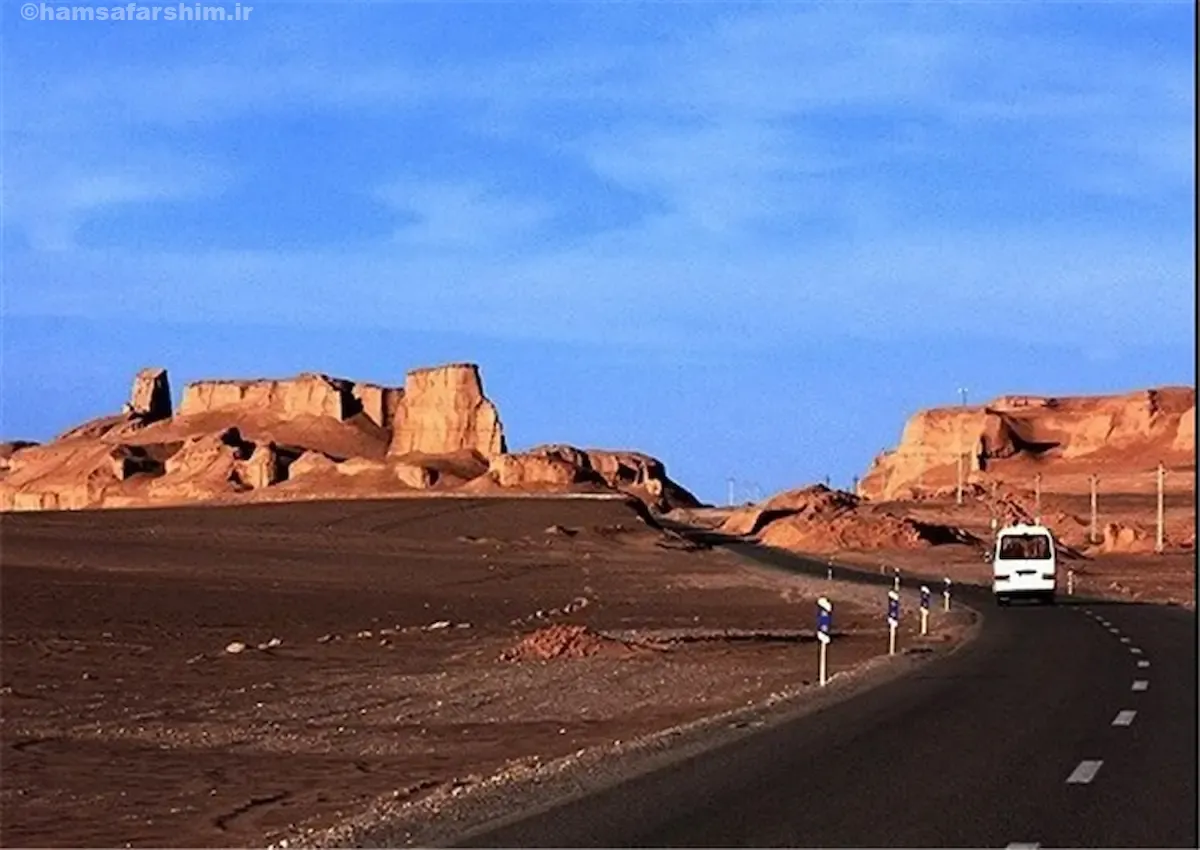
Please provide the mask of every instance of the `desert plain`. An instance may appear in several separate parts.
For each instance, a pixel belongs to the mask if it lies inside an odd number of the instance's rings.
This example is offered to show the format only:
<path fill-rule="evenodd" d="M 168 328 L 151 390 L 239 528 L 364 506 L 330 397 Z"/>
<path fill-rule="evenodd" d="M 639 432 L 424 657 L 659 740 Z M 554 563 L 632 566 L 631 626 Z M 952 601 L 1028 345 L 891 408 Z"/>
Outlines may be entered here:
<path fill-rule="evenodd" d="M 1179 387 L 1073 400 L 1008 397 L 971 408 L 924 411 L 909 420 L 897 449 L 876 458 L 852 492 L 802 485 L 757 504 L 706 506 L 667 476 L 664 462 L 635 451 L 546 446 L 510 453 L 497 406 L 484 396 L 478 367 L 455 364 L 410 372 L 404 387 L 378 387 L 313 374 L 280 381 L 200 382 L 175 407 L 164 370 L 143 371 L 123 412 L 84 424 L 43 445 L 7 443 L 0 472 L 0 743 L 0 840 L 7 846 L 256 846 L 335 841 L 341 824 L 417 812 L 433 820 L 489 778 L 605 752 L 683 725 L 771 702 L 801 702 L 816 692 L 816 598 L 835 601 L 834 681 L 888 659 L 880 589 L 767 569 L 720 544 L 737 540 L 871 571 L 903 571 L 907 607 L 917 582 L 987 583 L 990 536 L 996 523 L 1040 520 L 1054 528 L 1078 594 L 1195 606 L 1194 390 Z M 982 611 L 934 612 L 932 635 L 921 637 L 909 616 L 898 637 L 902 650 L 946 651 L 969 634 Z"/>

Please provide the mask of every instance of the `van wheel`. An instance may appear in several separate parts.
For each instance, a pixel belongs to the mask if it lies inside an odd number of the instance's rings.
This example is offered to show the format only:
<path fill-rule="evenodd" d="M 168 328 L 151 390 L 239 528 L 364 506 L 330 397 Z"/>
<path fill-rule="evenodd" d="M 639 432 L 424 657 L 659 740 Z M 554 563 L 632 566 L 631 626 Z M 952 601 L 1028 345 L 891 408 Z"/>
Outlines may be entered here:
<path fill-rule="evenodd" d="M 1008 597 L 999 594 L 996 598 L 996 602 L 998 606 L 1007 606 L 1010 601 Z"/>
<path fill-rule="evenodd" d="M 1052 606 L 1056 604 L 1056 597 L 1054 593 L 1050 592 L 1043 597 L 1044 604 Z"/>

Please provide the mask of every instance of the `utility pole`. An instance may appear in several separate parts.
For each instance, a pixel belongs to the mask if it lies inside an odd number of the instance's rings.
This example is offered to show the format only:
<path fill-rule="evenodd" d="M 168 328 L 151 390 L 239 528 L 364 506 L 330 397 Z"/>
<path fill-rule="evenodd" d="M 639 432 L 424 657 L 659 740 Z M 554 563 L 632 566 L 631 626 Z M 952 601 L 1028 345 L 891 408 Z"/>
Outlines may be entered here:
<path fill-rule="evenodd" d="M 859 486 L 859 478 L 856 474 L 852 478 L 852 492 L 856 497 L 858 494 Z"/>
<path fill-rule="evenodd" d="M 1157 468 L 1157 518 L 1156 541 L 1155 551 L 1161 554 L 1164 549 L 1164 487 L 1165 471 L 1164 464 L 1160 461 Z"/>
<path fill-rule="evenodd" d="M 1035 524 L 1041 524 L 1041 473 L 1037 473 L 1035 476 Z"/>
<path fill-rule="evenodd" d="M 1094 543 L 1098 542 L 1099 538 L 1098 531 L 1098 500 L 1097 489 L 1098 479 L 1096 474 L 1090 475 L 1090 519 L 1089 542 Z"/>
<path fill-rule="evenodd" d="M 731 508 L 734 503 L 734 490 L 735 480 L 732 476 L 727 479 L 728 489 L 728 504 Z"/>
<path fill-rule="evenodd" d="M 963 502 L 964 465 L 962 431 L 962 420 L 960 416 L 956 433 L 956 469 L 957 473 L 956 504 L 961 506 Z M 967 398 L 967 389 L 960 387 L 958 391 L 960 395 L 961 407 L 965 410 Z"/>

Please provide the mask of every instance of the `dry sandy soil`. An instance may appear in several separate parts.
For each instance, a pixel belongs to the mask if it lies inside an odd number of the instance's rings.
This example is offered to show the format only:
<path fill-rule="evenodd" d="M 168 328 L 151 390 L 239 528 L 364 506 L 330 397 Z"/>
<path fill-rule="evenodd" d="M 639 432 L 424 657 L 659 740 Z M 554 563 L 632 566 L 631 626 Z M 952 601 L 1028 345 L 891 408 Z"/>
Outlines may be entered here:
<path fill-rule="evenodd" d="M 0 695 L 3 780 L 0 842 L 7 846 L 251 846 L 339 823 L 381 801 L 410 801 L 530 757 L 546 760 L 635 737 L 812 684 L 816 666 L 814 597 L 824 592 L 836 601 L 834 673 L 886 652 L 882 591 L 763 571 L 719 550 L 697 549 L 650 527 L 622 502 L 502 499 L 340 502 L 173 509 L 31 513 L 3 517 L 1 572 L 3 655 Z M 935 614 L 935 640 L 943 640 L 965 625 L 967 613 Z M 586 634 L 538 632 L 553 624 L 587 627 Z M 907 618 L 901 644 L 919 643 Z"/>

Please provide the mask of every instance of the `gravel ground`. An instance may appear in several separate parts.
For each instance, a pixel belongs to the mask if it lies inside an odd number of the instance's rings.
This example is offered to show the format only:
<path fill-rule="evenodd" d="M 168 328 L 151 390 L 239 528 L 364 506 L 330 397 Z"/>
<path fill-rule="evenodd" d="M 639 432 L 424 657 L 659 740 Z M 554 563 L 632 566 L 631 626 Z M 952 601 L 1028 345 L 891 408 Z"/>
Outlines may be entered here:
<path fill-rule="evenodd" d="M 490 500 L 432 504 L 412 500 L 5 516 L 0 564 L 3 668 L 0 678 L 0 732 L 4 762 L 0 841 L 7 846 L 252 846 L 324 834 L 369 812 L 377 829 L 388 829 L 400 810 L 450 824 L 440 799 L 485 799 L 463 789 L 529 787 L 512 778 L 567 774 L 551 765 L 611 763 L 603 754 L 642 749 L 665 730 L 816 694 L 815 596 L 827 593 L 836 604 L 831 672 L 842 675 L 887 651 L 883 590 L 763 571 L 721 551 L 696 549 L 646 526 L 618 502 Z M 518 662 L 501 660 L 532 634 L 550 625 L 574 625 L 639 648 L 635 653 Z M 936 639 L 960 633 L 970 618 L 959 612 L 934 624 Z M 913 618 L 907 618 L 899 646 L 914 647 Z"/>

